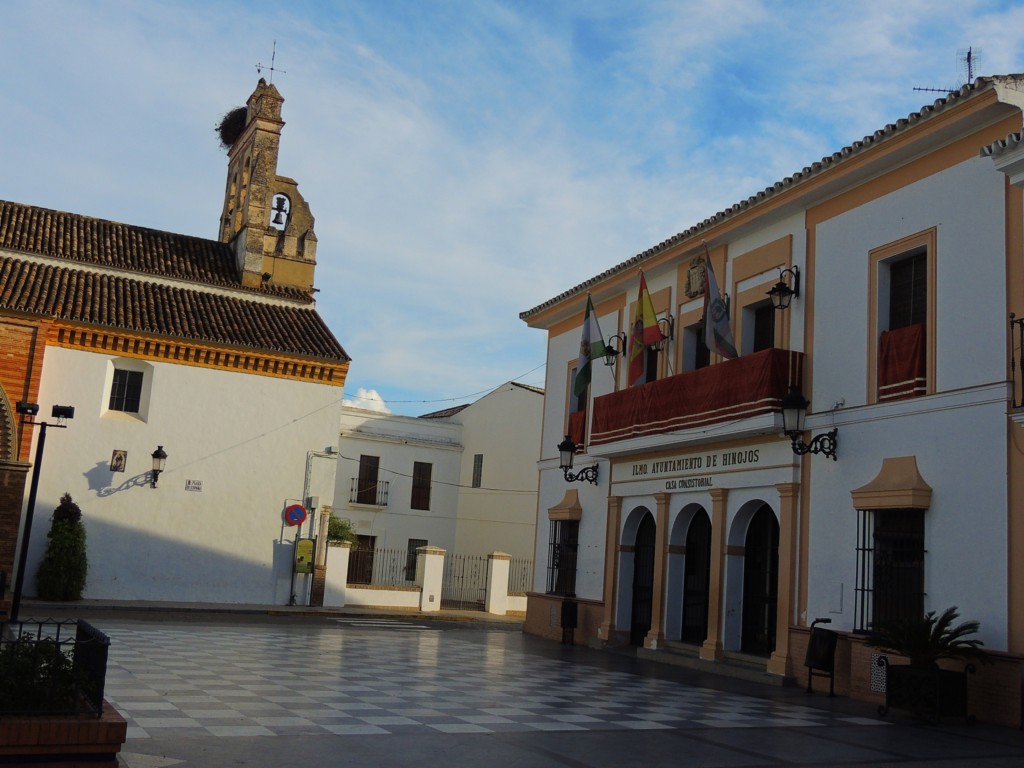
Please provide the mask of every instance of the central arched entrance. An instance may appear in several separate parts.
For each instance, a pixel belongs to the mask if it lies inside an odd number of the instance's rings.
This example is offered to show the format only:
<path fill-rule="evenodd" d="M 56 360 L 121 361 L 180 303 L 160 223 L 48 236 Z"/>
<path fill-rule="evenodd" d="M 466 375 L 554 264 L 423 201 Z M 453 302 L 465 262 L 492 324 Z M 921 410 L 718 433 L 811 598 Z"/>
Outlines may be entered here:
<path fill-rule="evenodd" d="M 778 592 L 778 566 L 779 526 L 772 509 L 764 503 L 751 519 L 746 532 L 743 569 L 743 593 L 741 650 L 746 653 L 769 656 L 775 647 L 776 611 Z"/>
<path fill-rule="evenodd" d="M 656 525 L 651 513 L 646 513 L 638 526 L 633 557 L 632 603 L 630 633 L 630 644 L 636 646 L 642 646 L 645 638 L 651 628 L 655 556 Z"/>
<path fill-rule="evenodd" d="M 711 523 L 705 511 L 700 509 L 694 516 L 688 529 L 685 544 L 685 558 L 682 621 L 680 639 L 684 642 L 694 644 L 702 644 L 707 637 L 711 555 Z"/>

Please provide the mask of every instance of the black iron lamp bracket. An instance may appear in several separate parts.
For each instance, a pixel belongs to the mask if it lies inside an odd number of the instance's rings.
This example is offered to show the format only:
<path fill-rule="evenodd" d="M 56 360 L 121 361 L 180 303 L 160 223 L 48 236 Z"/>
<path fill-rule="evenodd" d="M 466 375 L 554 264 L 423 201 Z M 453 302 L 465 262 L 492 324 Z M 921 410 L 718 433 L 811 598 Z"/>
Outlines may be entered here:
<path fill-rule="evenodd" d="M 572 482 L 576 481 L 587 482 L 594 484 L 598 484 L 598 466 L 597 464 L 581 468 L 578 472 L 574 473 L 567 467 L 562 467 L 566 482 Z"/>
<path fill-rule="evenodd" d="M 809 444 L 798 439 L 800 434 L 790 434 L 793 452 L 798 455 L 811 454 L 820 454 L 835 461 L 837 457 L 837 428 L 828 432 L 820 434 L 812 438 Z"/>

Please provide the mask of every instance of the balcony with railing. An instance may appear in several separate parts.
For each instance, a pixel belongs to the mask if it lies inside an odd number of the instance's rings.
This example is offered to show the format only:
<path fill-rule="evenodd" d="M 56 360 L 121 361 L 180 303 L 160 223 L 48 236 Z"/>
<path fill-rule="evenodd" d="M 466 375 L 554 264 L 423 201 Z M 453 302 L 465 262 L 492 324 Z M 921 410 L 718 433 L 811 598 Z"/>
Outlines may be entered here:
<path fill-rule="evenodd" d="M 772 348 L 764 350 L 711 366 L 661 379 L 642 386 L 629 388 L 595 398 L 588 453 L 598 455 L 614 453 L 616 446 L 635 439 L 703 429 L 716 424 L 716 438 L 735 437 L 775 430 L 774 414 L 781 412 L 781 402 L 792 385 L 801 387 L 804 353 Z"/>
<path fill-rule="evenodd" d="M 388 503 L 389 481 L 373 481 L 369 482 L 352 477 L 350 484 L 350 490 L 349 503 L 369 506 L 386 507 Z"/>

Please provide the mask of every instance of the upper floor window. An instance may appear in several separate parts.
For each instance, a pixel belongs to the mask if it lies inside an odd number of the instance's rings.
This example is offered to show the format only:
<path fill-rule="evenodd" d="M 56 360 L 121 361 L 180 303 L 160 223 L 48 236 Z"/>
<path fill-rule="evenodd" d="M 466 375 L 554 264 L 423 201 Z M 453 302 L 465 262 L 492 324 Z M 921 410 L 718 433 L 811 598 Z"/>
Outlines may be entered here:
<path fill-rule="evenodd" d="M 746 346 L 750 346 L 743 351 L 747 354 L 773 348 L 775 344 L 775 311 L 770 301 L 766 302 L 761 302 L 745 308 L 743 313 L 744 329 L 743 338 Z"/>
<path fill-rule="evenodd" d="M 684 327 L 682 334 L 682 353 L 683 357 L 682 368 L 683 372 L 698 370 L 710 365 L 711 353 L 705 342 L 704 324 L 701 322 Z"/>
<path fill-rule="evenodd" d="M 481 487 L 482 483 L 483 454 L 475 454 L 473 464 L 472 487 L 477 488 Z"/>
<path fill-rule="evenodd" d="M 141 371 L 114 369 L 108 406 L 109 410 L 113 410 L 132 413 L 138 413 L 140 409 L 144 375 Z"/>
<path fill-rule="evenodd" d="M 412 490 L 410 508 L 418 510 L 430 510 L 431 475 L 432 467 L 431 463 L 420 462 L 414 462 L 412 481 Z"/>
<path fill-rule="evenodd" d="M 359 472 L 354 491 L 355 491 L 353 501 L 360 504 L 383 506 L 387 501 L 382 501 L 382 489 L 378 479 L 380 457 L 369 455 L 361 455 L 359 461 Z"/>
<path fill-rule="evenodd" d="M 875 250 L 871 252 L 871 333 L 869 357 L 869 401 L 881 402 L 919 396 L 935 390 L 935 230 L 930 230 Z"/>
<path fill-rule="evenodd" d="M 116 413 L 130 416 L 142 421 L 147 421 L 152 391 L 154 366 L 144 361 L 132 358 L 117 358 L 109 360 L 106 371 L 105 388 L 106 395 L 103 402 L 102 413 L 112 415 Z"/>

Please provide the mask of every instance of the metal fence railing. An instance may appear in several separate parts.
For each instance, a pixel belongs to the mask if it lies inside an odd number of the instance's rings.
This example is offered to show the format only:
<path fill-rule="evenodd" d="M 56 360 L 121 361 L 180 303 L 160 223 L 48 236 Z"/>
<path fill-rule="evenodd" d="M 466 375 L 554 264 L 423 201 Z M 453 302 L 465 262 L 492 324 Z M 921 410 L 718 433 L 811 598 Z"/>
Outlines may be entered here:
<path fill-rule="evenodd" d="M 350 552 L 349 560 L 348 583 L 355 585 L 359 584 L 389 586 L 411 586 L 415 585 L 416 553 L 410 553 L 404 549 L 377 549 L 361 547 L 353 547 Z"/>
<path fill-rule="evenodd" d="M 20 621 L 0 624 L 0 715 L 89 714 L 99 717 L 102 713 L 106 670 L 110 642 L 108 637 L 83 620 L 47 621 Z"/>
<path fill-rule="evenodd" d="M 357 478 L 352 478 L 350 484 L 349 502 L 374 506 L 386 507 L 388 505 L 389 481 L 362 482 Z"/>
<path fill-rule="evenodd" d="M 513 558 L 510 563 L 508 593 L 511 594 L 524 594 L 532 589 L 532 579 L 533 559 Z"/>
<path fill-rule="evenodd" d="M 449 553 L 445 555 L 442 587 L 441 608 L 456 610 L 485 610 L 488 569 L 488 556 L 461 555 Z"/>

